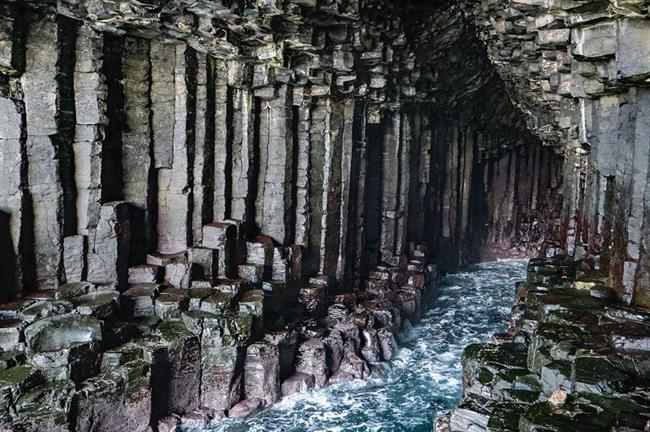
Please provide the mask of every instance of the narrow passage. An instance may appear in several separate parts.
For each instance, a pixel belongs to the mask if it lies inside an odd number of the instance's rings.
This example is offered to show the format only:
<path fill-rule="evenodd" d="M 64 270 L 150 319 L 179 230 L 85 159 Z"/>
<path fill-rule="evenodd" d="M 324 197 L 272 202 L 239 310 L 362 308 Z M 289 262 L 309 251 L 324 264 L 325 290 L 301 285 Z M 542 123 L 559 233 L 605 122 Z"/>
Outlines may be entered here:
<path fill-rule="evenodd" d="M 504 260 L 473 265 L 442 280 L 434 306 L 412 330 L 400 346 L 400 351 L 394 360 L 384 366 L 384 378 L 336 385 L 288 397 L 251 418 L 244 420 L 224 420 L 213 425 L 205 432 L 315 432 L 319 431 L 344 432 L 360 431 L 383 432 L 430 432 L 433 419 L 436 415 L 451 409 L 459 401 L 462 383 L 460 362 L 462 351 L 468 344 L 489 341 L 492 334 L 506 329 L 516 282 L 525 279 L 527 262 L 519 260 Z M 199 432 L 188 428 L 188 432 Z"/>

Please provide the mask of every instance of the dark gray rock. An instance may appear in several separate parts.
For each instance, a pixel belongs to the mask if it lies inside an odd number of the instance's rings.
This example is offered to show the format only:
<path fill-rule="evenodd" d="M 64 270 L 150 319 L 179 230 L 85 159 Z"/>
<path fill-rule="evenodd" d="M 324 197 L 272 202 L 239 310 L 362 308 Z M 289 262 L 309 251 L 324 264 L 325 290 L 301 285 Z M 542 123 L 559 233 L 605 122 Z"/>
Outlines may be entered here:
<path fill-rule="evenodd" d="M 307 391 L 315 387 L 315 380 L 313 375 L 304 373 L 297 372 L 289 377 L 284 381 L 282 383 L 281 388 L 282 396 L 289 396 L 293 394 Z"/>
<path fill-rule="evenodd" d="M 280 364 L 279 351 L 277 346 L 266 343 L 256 343 L 247 347 L 244 368 L 244 392 L 247 398 L 257 398 L 262 400 L 264 405 L 269 405 L 279 401 L 281 396 L 280 381 Z"/>
<path fill-rule="evenodd" d="M 69 348 L 76 344 L 101 341 L 102 337 L 100 322 L 96 319 L 90 316 L 66 315 L 44 318 L 25 328 L 25 340 L 29 349 L 36 352 L 54 351 Z"/>
<path fill-rule="evenodd" d="M 100 284 L 114 284 L 125 289 L 128 282 L 128 263 L 130 236 L 129 211 L 128 204 L 124 202 L 105 203 L 101 208 L 99 222 L 90 240 L 88 262 L 88 281 Z"/>
<path fill-rule="evenodd" d="M 260 409 L 262 406 L 263 401 L 258 398 L 250 398 L 242 401 L 234 406 L 228 410 L 228 417 L 233 418 L 245 418 L 250 416 Z"/>
<path fill-rule="evenodd" d="M 77 393 L 78 409 L 76 420 L 76 430 L 89 430 L 104 431 L 129 430 L 141 432 L 145 432 L 149 430 L 151 407 L 150 369 L 148 365 L 140 360 L 135 360 L 117 368 L 113 368 L 87 381 Z"/>
<path fill-rule="evenodd" d="M 327 357 L 325 343 L 319 338 L 312 338 L 300 344 L 298 348 L 298 352 L 296 362 L 296 371 L 313 375 L 315 379 L 316 386 L 321 387 L 327 383 L 330 372 L 327 363 Z"/>

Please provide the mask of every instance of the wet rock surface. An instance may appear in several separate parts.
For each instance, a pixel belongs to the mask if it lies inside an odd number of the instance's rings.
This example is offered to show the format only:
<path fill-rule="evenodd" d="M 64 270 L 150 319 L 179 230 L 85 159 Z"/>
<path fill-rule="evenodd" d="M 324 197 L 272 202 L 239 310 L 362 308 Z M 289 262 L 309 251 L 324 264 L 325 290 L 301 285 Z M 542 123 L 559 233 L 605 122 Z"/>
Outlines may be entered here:
<path fill-rule="evenodd" d="M 385 280 L 380 296 L 362 287 L 346 294 L 330 294 L 335 289 L 324 276 L 289 283 L 268 280 L 272 273 L 260 274 L 261 280 L 216 278 L 212 281 L 202 279 L 203 273 L 181 272 L 189 281 L 169 276 L 171 267 L 188 266 L 187 253 L 149 255 L 148 264 L 131 267 L 125 274 L 130 283 L 122 293 L 111 286 L 86 282 L 69 283 L 2 310 L 2 417 L 3 425 L 32 430 L 131 430 L 136 431 L 173 430 L 178 427 L 202 427 L 223 417 L 245 418 L 287 396 L 332 383 L 369 378 L 380 361 L 389 359 L 396 340 L 409 321 L 401 316 L 401 310 L 417 316 L 410 298 L 398 295 L 403 289 L 418 293 L 417 298 L 430 299 L 438 281 L 436 268 L 414 260 L 400 268 L 382 267 L 373 272 L 373 278 Z M 397 272 L 412 276 L 393 282 L 389 276 Z M 318 295 L 306 301 L 305 290 L 317 289 Z M 112 259 L 103 263 L 116 269 L 120 264 Z M 100 213 L 107 214 L 120 206 L 111 206 Z M 270 263 L 273 249 L 269 247 L 267 255 Z M 223 242 L 211 246 L 224 249 Z M 424 307 L 426 302 L 417 302 L 417 308 Z M 238 249 L 236 241 L 227 247 Z M 423 281 L 415 286 L 409 280 Z"/>
<path fill-rule="evenodd" d="M 576 260 L 533 260 L 527 284 L 519 285 L 509 333 L 495 335 L 496 346 L 471 346 L 466 357 L 466 400 L 441 426 L 459 428 L 540 430 L 567 427 L 572 418 L 585 418 L 585 428 L 639 428 L 638 404 L 619 404 L 620 395 L 643 399 L 648 375 L 648 325 L 643 307 L 650 306 L 649 106 L 650 28 L 648 0 L 586 1 L 497 0 L 446 2 L 370 0 L 145 1 L 127 0 L 25 0 L 0 3 L 0 351 L 3 379 L 1 424 L 21 430 L 143 430 L 205 425 L 220 417 L 245 417 L 298 390 L 378 376 L 381 364 L 393 358 L 399 336 L 421 321 L 438 274 L 486 257 L 567 255 Z M 606 406 L 613 417 L 601 421 L 589 414 Z M 547 401 L 558 411 L 557 426 L 549 419 Z M 605 399 L 580 399 L 593 393 Z"/>
<path fill-rule="evenodd" d="M 405 323 L 401 331 L 394 336 L 400 340 L 392 361 L 365 366 L 370 369 L 370 379 L 352 379 L 351 375 L 336 369 L 328 358 L 331 375 L 326 386 L 318 387 L 303 378 L 308 374 L 296 373 L 283 381 L 282 390 L 305 383 L 311 390 L 290 394 L 275 404 L 263 408 L 255 415 L 245 419 L 231 419 L 216 421 L 204 427 L 186 428 L 186 432 L 221 432 L 281 430 L 304 432 L 319 430 L 365 430 L 371 424 L 380 432 L 403 430 L 430 432 L 434 415 L 453 408 L 460 397 L 462 384 L 460 363 L 462 352 L 468 343 L 489 341 L 491 332 L 505 331 L 512 301 L 512 285 L 525 277 L 526 262 L 508 260 L 497 262 L 483 263 L 443 277 L 435 291 L 436 301 L 423 313 L 420 323 L 410 325 Z M 323 339 L 327 346 L 343 346 L 342 334 L 361 344 L 362 340 L 358 326 L 340 324 Z M 340 301 L 349 301 L 349 295 L 340 295 Z M 363 358 L 358 351 L 357 358 Z"/>
<path fill-rule="evenodd" d="M 436 432 L 475 430 L 560 431 L 646 430 L 650 421 L 648 375 L 649 350 L 634 341 L 650 336 L 650 314 L 645 310 L 617 304 L 613 291 L 610 296 L 603 294 L 613 290 L 597 270 L 590 269 L 589 261 L 576 261 L 566 257 L 558 256 L 550 259 L 532 259 L 528 267 L 528 282 L 517 284 L 517 297 L 512 309 L 511 324 L 507 334 L 500 336 L 496 344 L 476 344 L 466 347 L 463 356 L 463 395 L 460 404 L 450 414 L 438 420 Z"/>

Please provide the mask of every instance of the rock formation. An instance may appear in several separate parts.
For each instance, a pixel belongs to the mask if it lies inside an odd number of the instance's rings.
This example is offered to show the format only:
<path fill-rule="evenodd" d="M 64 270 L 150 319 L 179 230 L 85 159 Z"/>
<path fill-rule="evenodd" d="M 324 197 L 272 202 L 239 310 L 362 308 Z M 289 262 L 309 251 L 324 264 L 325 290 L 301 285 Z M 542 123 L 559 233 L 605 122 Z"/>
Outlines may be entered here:
<path fill-rule="evenodd" d="M 398 334 L 418 317 L 439 273 L 475 260 L 497 256 L 566 255 L 587 261 L 621 302 L 650 308 L 650 210 L 647 187 L 650 144 L 650 28 L 648 1 L 602 2 L 546 0 L 423 1 L 357 0 L 58 0 L 0 1 L 0 272 L 1 424 L 24 430 L 171 430 L 179 421 L 199 425 L 210 417 L 246 415 L 290 393 L 333 381 L 369 377 L 378 361 L 389 360 Z"/>
<path fill-rule="evenodd" d="M 558 256 L 552 259 L 536 259 L 530 261 L 527 281 L 518 284 L 508 333 L 495 335 L 492 344 L 476 344 L 468 346 L 463 353 L 463 395 L 461 403 L 448 415 L 437 417 L 435 432 L 452 432 L 473 430 L 494 431 L 646 431 L 650 426 L 650 392 L 647 384 L 650 373 L 650 313 L 645 309 L 617 304 L 615 291 L 606 282 L 602 274 L 594 273 L 589 259 L 577 261 Z"/>

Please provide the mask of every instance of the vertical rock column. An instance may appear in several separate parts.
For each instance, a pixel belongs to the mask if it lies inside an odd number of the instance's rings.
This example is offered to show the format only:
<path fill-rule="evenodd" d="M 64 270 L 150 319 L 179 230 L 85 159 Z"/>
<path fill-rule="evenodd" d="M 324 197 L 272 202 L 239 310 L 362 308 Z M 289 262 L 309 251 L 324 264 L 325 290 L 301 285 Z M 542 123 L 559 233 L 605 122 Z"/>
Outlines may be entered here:
<path fill-rule="evenodd" d="M 366 173 L 364 221 L 364 257 L 361 263 L 364 272 L 368 269 L 373 267 L 379 263 L 379 252 L 381 248 L 381 229 L 382 217 L 381 212 L 382 200 L 383 138 L 383 130 L 379 105 L 375 104 L 368 104 L 366 111 Z"/>
<path fill-rule="evenodd" d="M 323 256 L 324 236 L 323 222 L 327 215 L 323 205 L 326 201 L 327 191 L 325 185 L 327 181 L 327 150 L 330 146 L 330 132 L 329 125 L 331 109 L 329 99 L 323 98 L 313 99 L 311 111 L 310 136 L 309 177 L 309 233 L 307 241 L 307 253 L 305 259 L 305 269 L 307 273 L 316 273 L 322 270 L 321 256 Z"/>
<path fill-rule="evenodd" d="M 322 195 L 322 204 L 320 258 L 320 272 L 331 277 L 336 277 L 339 246 L 340 217 L 341 213 L 341 155 L 343 144 L 344 121 L 343 114 L 343 102 L 331 99 L 327 103 L 328 108 L 324 123 L 324 157 Z"/>
<path fill-rule="evenodd" d="M 620 245 L 619 257 L 622 268 L 623 300 L 629 302 L 641 300 L 642 305 L 650 289 L 638 284 L 635 291 L 635 280 L 639 264 L 643 225 L 644 196 L 650 168 L 650 92 L 643 88 L 633 88 L 621 101 L 621 118 L 619 127 L 623 132 L 619 134 L 617 166 L 617 177 L 621 179 L 617 198 L 619 209 L 618 225 L 626 242 Z M 645 32 L 650 35 L 650 25 Z"/>
<path fill-rule="evenodd" d="M 0 280 L 2 286 L 0 293 L 0 301 L 7 301 L 11 299 L 22 291 L 22 277 L 21 242 L 23 238 L 24 220 L 25 216 L 23 212 L 24 188 L 24 144 L 22 114 L 20 111 L 22 107 L 22 102 L 4 95 L 0 95 L 0 146 L 2 153 L 0 160 Z"/>
<path fill-rule="evenodd" d="M 209 181 L 212 173 L 214 142 L 211 136 L 212 132 L 210 129 L 214 127 L 213 100 L 208 104 L 210 96 L 208 92 L 208 61 L 206 56 L 198 53 L 196 57 L 195 75 L 196 83 L 194 135 L 194 150 L 192 154 L 192 206 L 191 213 L 192 239 L 194 245 L 201 245 L 203 224 L 213 221 L 212 188 Z"/>
<path fill-rule="evenodd" d="M 213 220 L 224 220 L 230 217 L 232 178 L 232 144 L 233 134 L 232 113 L 233 109 L 231 105 L 232 90 L 228 87 L 228 67 L 226 61 L 209 57 L 208 62 L 209 70 L 208 81 L 209 97 L 213 97 L 214 130 L 213 135 L 213 178 L 211 182 L 214 194 L 213 203 Z"/>
<path fill-rule="evenodd" d="M 364 254 L 365 230 L 364 231 L 366 214 L 365 210 L 366 202 L 367 160 L 367 149 L 366 136 L 367 132 L 366 117 L 366 104 L 362 99 L 355 100 L 354 112 L 353 137 L 354 144 L 350 177 L 351 181 L 350 218 L 348 241 L 344 254 L 354 250 L 353 256 L 348 256 L 346 264 L 350 269 L 348 275 L 355 280 L 360 279 L 363 270 Z"/>
<path fill-rule="evenodd" d="M 193 136 L 188 135 L 188 130 L 192 130 L 193 108 L 192 104 L 194 96 L 193 91 L 187 84 L 193 80 L 194 68 L 188 70 L 188 64 L 195 60 L 194 52 L 184 44 L 162 44 L 154 41 L 151 46 L 152 70 L 152 98 L 155 166 L 157 170 L 158 196 L 157 194 L 158 210 L 157 226 L 158 232 L 158 251 L 165 254 L 177 253 L 186 250 L 190 236 L 190 203 L 190 152 L 193 147 Z"/>
<path fill-rule="evenodd" d="M 18 76 L 23 73 L 25 65 L 25 38 L 27 31 L 26 13 L 21 3 L 10 3 L 8 2 L 0 6 L 0 21 L 2 25 L 0 27 L 0 57 L 0 73 L 10 76 Z"/>
<path fill-rule="evenodd" d="M 123 194 L 125 200 L 131 204 L 131 218 L 132 238 L 131 259 L 132 264 L 145 262 L 146 253 L 156 248 L 155 209 L 155 187 L 156 177 L 152 169 L 152 136 L 150 122 L 151 114 L 150 97 L 151 67 L 149 41 L 127 37 L 125 44 L 125 57 L 123 62 L 126 128 L 122 137 Z"/>
<path fill-rule="evenodd" d="M 413 139 L 412 132 L 411 113 L 402 111 L 401 114 L 400 137 L 398 163 L 399 170 L 396 179 L 398 182 L 397 204 L 395 216 L 395 242 L 393 253 L 397 258 L 405 251 L 406 233 L 408 217 L 409 189 L 411 172 L 410 161 L 411 148 Z"/>
<path fill-rule="evenodd" d="M 462 161 L 459 167 L 460 188 L 459 197 L 460 217 L 458 223 L 459 236 L 458 240 L 459 248 L 459 265 L 463 265 L 472 260 L 470 248 L 470 233 L 469 229 L 470 217 L 470 209 L 472 186 L 472 182 L 474 171 L 474 134 L 472 128 L 468 126 L 464 128 L 460 148 L 462 152 Z M 515 203 L 517 183 L 514 178 L 517 171 L 513 169 L 512 176 L 512 182 L 510 183 L 511 211 L 515 211 Z"/>
<path fill-rule="evenodd" d="M 341 122 L 335 145 L 340 146 L 340 200 L 338 242 L 336 250 L 338 254 L 335 277 L 340 281 L 344 280 L 349 270 L 348 259 L 354 259 L 354 248 L 349 248 L 349 235 L 354 232 L 356 214 L 353 209 L 358 203 L 359 198 L 356 193 L 356 183 L 358 179 L 358 159 L 354 157 L 355 145 L 354 139 L 355 115 L 355 98 L 346 98 L 340 103 L 339 112 Z"/>
<path fill-rule="evenodd" d="M 648 151 L 650 151 L 650 113 L 647 108 L 650 104 L 650 90 L 638 88 L 636 97 L 638 107 L 645 106 L 645 110 L 639 109 L 637 112 L 635 134 L 635 146 L 633 180 L 633 191 L 631 211 L 631 221 L 630 226 L 633 232 L 628 234 L 635 243 L 632 248 L 632 254 L 638 254 L 638 265 L 636 269 L 636 289 L 634 293 L 634 302 L 645 307 L 650 307 L 650 172 Z"/>
<path fill-rule="evenodd" d="M 399 176 L 400 152 L 401 126 L 401 113 L 388 110 L 384 113 L 383 121 L 384 129 L 382 152 L 382 160 L 383 164 L 382 173 L 381 221 L 380 253 L 383 262 L 387 263 L 391 263 L 396 254 L 400 255 L 396 248 L 396 219 L 399 202 L 399 190 L 400 180 Z"/>
<path fill-rule="evenodd" d="M 417 121 L 415 127 L 417 131 L 418 148 L 419 152 L 412 152 L 412 162 L 417 165 L 416 172 L 418 173 L 417 177 L 411 179 L 411 184 L 414 189 L 410 191 L 412 199 L 408 202 L 410 207 L 409 214 L 412 216 L 410 224 L 410 240 L 421 244 L 424 240 L 426 213 L 427 204 L 426 201 L 427 191 L 430 183 L 431 167 L 432 131 L 429 115 L 428 105 L 419 109 L 417 115 Z"/>
<path fill-rule="evenodd" d="M 16 78 L 8 78 L 9 86 L 0 85 L 0 145 L 3 154 L 0 160 L 0 285 L 0 302 L 8 301 L 23 292 L 23 259 L 21 249 L 28 245 L 24 232 L 29 229 L 24 211 L 25 189 L 25 141 L 23 117 L 24 105 L 21 94 L 14 94 L 11 87 L 20 88 L 20 84 Z M 0 5 L 0 73 L 12 77 L 21 74 L 24 68 L 26 26 L 24 12 L 18 3 Z"/>
<path fill-rule="evenodd" d="M 100 212 L 100 218 L 96 228 L 91 235 L 89 248 L 88 265 L 88 281 L 98 284 L 111 286 L 123 290 L 127 287 L 130 237 L 131 233 L 129 221 L 129 205 L 125 202 L 111 202 L 102 205 Z"/>
<path fill-rule="evenodd" d="M 103 36 L 85 26 L 80 26 L 76 46 L 76 62 L 74 76 L 76 123 L 74 148 L 75 170 L 75 180 L 77 192 L 76 206 L 78 229 L 80 233 L 86 234 L 98 223 L 102 194 L 102 147 L 108 120 L 106 116 L 106 105 L 107 89 L 102 69 Z"/>
<path fill-rule="evenodd" d="M 294 103 L 296 107 L 295 111 L 297 115 L 294 121 L 296 124 L 296 134 L 297 142 L 295 143 L 297 155 L 296 160 L 296 201 L 295 206 L 296 210 L 295 243 L 301 246 L 306 246 L 308 243 L 310 221 L 309 210 L 310 161 L 310 150 L 311 144 L 310 127 L 311 109 L 310 111 L 311 99 L 304 97 L 304 88 L 300 87 L 294 87 Z"/>
<path fill-rule="evenodd" d="M 27 154 L 28 164 L 27 177 L 33 218 L 34 250 L 36 266 L 36 282 L 39 289 L 53 288 L 57 286 L 60 272 L 62 254 L 63 192 L 58 161 L 57 134 L 57 82 L 56 78 L 58 55 L 59 50 L 57 24 L 51 17 L 32 21 L 27 41 L 26 58 L 26 68 L 21 80 L 24 96 L 27 133 Z"/>
<path fill-rule="evenodd" d="M 251 92 L 248 88 L 243 72 L 244 64 L 235 60 L 228 63 L 228 82 L 232 90 L 231 105 L 227 108 L 232 110 L 232 116 L 227 116 L 233 120 L 231 126 L 232 130 L 231 162 L 232 181 L 230 194 L 231 198 L 231 210 L 230 218 L 251 222 L 252 215 L 251 210 L 250 193 L 254 180 L 253 176 L 255 108 Z"/>
<path fill-rule="evenodd" d="M 291 186 L 293 163 L 292 106 L 291 98 L 293 93 L 286 84 L 279 84 L 273 98 L 269 100 L 261 100 L 261 110 L 259 114 L 259 172 L 257 192 L 256 219 L 260 226 L 263 233 L 267 234 L 279 243 L 285 244 L 290 241 L 287 236 L 292 218 L 292 203 Z"/>

